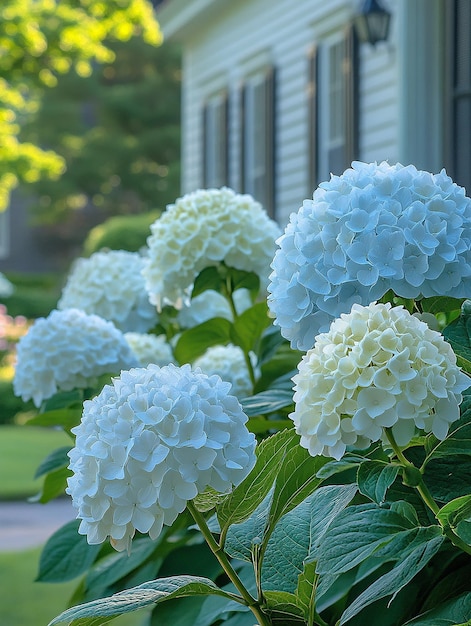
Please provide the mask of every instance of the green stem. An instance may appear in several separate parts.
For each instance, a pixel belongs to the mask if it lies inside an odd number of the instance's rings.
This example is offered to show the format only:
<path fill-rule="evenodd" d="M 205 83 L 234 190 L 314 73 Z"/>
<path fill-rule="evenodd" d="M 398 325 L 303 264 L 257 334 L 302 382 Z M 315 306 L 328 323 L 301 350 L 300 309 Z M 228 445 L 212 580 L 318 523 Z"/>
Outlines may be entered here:
<path fill-rule="evenodd" d="M 235 304 L 233 296 L 232 286 L 228 277 L 226 281 L 225 295 L 230 307 L 233 316 L 234 322 L 239 316 Z M 248 372 L 251 380 L 252 388 L 255 386 L 256 380 L 254 369 L 250 358 L 250 354 L 245 350 L 241 348 L 243 352 Z"/>
<path fill-rule="evenodd" d="M 415 488 L 428 508 L 433 512 L 436 517 L 440 510 L 440 509 L 422 478 L 420 478 L 420 482 L 415 487 Z M 418 470 L 418 468 L 406 458 L 397 443 L 390 428 L 385 428 L 386 435 L 391 446 L 398 459 L 404 467 L 411 467 Z M 450 526 L 442 526 L 444 533 L 452 543 L 466 553 L 471 555 L 471 547 L 456 534 Z"/>
<path fill-rule="evenodd" d="M 242 603 L 248 606 L 258 621 L 259 626 L 271 626 L 269 619 L 263 612 L 260 607 L 259 601 L 251 595 L 244 585 L 236 572 L 232 566 L 225 552 L 217 542 L 207 525 L 205 518 L 196 508 L 190 500 L 187 504 L 188 510 L 200 529 L 206 542 L 223 569 L 242 597 L 243 601 Z"/>

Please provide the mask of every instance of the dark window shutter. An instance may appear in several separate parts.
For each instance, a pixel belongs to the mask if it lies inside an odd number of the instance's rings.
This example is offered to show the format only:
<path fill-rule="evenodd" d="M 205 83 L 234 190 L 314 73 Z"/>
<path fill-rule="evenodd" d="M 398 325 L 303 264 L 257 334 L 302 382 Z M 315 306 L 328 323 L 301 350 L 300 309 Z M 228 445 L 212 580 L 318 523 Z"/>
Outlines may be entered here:
<path fill-rule="evenodd" d="M 467 194 L 471 195 L 471 3 L 467 0 L 455 0 L 454 4 L 453 35 L 453 88 L 451 153 L 452 157 L 452 169 L 450 173 L 456 182 L 467 189 Z"/>
<path fill-rule="evenodd" d="M 354 26 L 349 26 L 346 31 L 345 36 L 344 79 L 345 79 L 345 113 L 346 117 L 345 124 L 345 142 L 344 169 L 348 168 L 353 160 L 358 159 L 359 112 L 359 90 L 358 86 L 359 82 L 358 41 Z"/>
<path fill-rule="evenodd" d="M 272 218 L 275 214 L 276 200 L 275 195 L 276 173 L 275 169 L 276 167 L 276 68 L 271 68 L 267 75 L 265 84 L 266 92 L 266 158 L 265 199 L 265 208 Z"/>
<path fill-rule="evenodd" d="M 308 58 L 308 71 L 307 92 L 308 114 L 308 183 L 309 187 L 308 194 L 311 195 L 319 183 L 318 160 L 319 141 L 318 140 L 318 116 L 319 112 L 318 89 L 318 47 L 313 47 L 310 52 Z"/>

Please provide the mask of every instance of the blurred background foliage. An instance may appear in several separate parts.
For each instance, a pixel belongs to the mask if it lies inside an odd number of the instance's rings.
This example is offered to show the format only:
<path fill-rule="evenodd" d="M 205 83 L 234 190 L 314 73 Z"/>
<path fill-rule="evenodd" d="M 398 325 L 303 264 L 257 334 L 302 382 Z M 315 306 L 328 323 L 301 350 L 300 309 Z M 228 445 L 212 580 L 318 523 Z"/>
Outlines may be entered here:
<path fill-rule="evenodd" d="M 44 177 L 58 178 L 65 169 L 64 159 L 49 147 L 20 137 L 22 127 L 29 118 L 37 112 L 41 98 L 46 89 L 56 85 L 58 77 L 72 70 L 82 77 L 91 75 L 95 63 L 111 63 L 116 55 L 109 45 L 112 41 L 127 41 L 135 35 L 151 46 L 158 46 L 163 39 L 153 13 L 152 4 L 147 0 L 2 0 L 0 7 L 0 211 L 8 206 L 11 191 L 21 182 L 32 183 Z"/>

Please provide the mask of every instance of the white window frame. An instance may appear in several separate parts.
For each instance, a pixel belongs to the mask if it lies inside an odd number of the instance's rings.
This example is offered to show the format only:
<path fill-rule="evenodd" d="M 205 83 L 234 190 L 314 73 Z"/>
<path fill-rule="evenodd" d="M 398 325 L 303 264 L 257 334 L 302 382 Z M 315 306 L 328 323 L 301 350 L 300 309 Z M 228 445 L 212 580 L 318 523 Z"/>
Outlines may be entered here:
<path fill-rule="evenodd" d="M 10 251 L 10 217 L 9 208 L 6 209 L 0 212 L 0 258 L 8 258 Z"/>
<path fill-rule="evenodd" d="M 207 99 L 205 104 L 204 145 L 204 157 L 205 161 L 204 176 L 204 186 L 207 188 L 218 188 L 228 184 L 227 150 L 228 144 L 227 93 L 224 91 L 220 91 Z"/>

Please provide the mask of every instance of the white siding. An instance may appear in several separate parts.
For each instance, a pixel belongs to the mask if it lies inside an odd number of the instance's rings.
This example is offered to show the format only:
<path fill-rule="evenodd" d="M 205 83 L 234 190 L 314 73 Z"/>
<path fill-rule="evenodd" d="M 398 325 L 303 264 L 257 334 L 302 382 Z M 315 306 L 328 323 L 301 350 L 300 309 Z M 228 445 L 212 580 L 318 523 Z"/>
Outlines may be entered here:
<path fill-rule="evenodd" d="M 232 187 L 239 189 L 239 130 L 240 119 L 236 104 L 240 102 L 240 87 L 245 76 L 262 67 L 273 64 L 277 69 L 277 86 L 276 137 L 277 151 L 276 184 L 277 218 L 282 226 L 286 223 L 291 212 L 298 209 L 305 197 L 311 197 L 313 190 L 308 188 L 308 119 L 307 100 L 308 52 L 312 46 L 331 34 L 342 30 L 349 22 L 358 4 L 357 0 L 239 0 L 222 5 L 214 15 L 193 29 L 186 29 L 183 41 L 184 60 L 183 71 L 183 165 L 182 191 L 186 193 L 202 185 L 201 111 L 204 100 L 223 85 L 227 86 L 230 95 L 229 122 L 230 132 L 237 140 L 230 141 L 229 180 Z M 396 52 L 393 37 L 392 43 L 380 44 L 375 48 L 365 45 L 360 48 L 360 120 L 359 159 L 369 161 L 386 159 L 394 163 L 399 157 L 399 96 Z M 394 8 L 397 0 L 390 0 L 389 7 Z"/>

